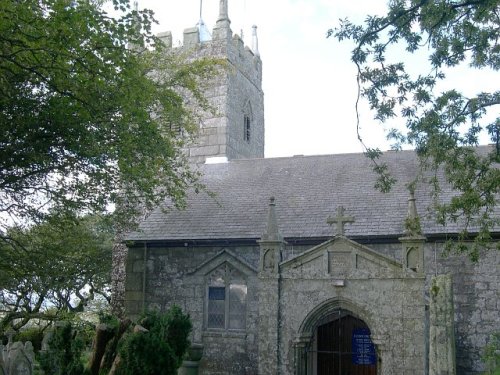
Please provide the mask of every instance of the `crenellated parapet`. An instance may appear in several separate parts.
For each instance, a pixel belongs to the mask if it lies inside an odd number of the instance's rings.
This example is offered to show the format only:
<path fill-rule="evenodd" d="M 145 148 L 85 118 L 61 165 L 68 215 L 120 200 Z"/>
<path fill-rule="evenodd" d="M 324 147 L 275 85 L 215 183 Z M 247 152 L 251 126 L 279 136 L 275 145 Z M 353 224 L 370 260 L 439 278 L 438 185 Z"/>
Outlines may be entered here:
<path fill-rule="evenodd" d="M 231 34 L 231 38 L 215 38 L 216 27 L 213 33 L 214 37 L 210 40 L 200 41 L 200 27 L 193 27 L 184 29 L 183 36 L 183 43 L 181 46 L 173 47 L 173 39 L 171 31 L 159 33 L 157 36 L 169 50 L 180 53 L 184 53 L 195 58 L 208 57 L 221 58 L 225 58 L 233 65 L 242 71 L 256 86 L 261 87 L 262 79 L 262 62 L 258 50 L 254 52 L 250 46 L 245 46 L 244 42 L 238 34 Z M 255 37 L 254 46 L 258 45 L 256 41 L 256 26 L 254 26 Z"/>

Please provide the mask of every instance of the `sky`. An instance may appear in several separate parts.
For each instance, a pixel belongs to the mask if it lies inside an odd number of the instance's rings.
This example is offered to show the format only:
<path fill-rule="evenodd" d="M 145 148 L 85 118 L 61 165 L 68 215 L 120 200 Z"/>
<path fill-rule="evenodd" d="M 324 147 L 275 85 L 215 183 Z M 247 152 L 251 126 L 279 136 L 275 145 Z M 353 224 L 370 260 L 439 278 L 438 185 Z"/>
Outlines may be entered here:
<path fill-rule="evenodd" d="M 357 92 L 355 66 L 350 60 L 350 52 L 354 46 L 349 42 L 340 42 L 333 38 L 326 38 L 327 30 L 339 26 L 339 19 L 348 18 L 352 21 L 362 22 L 368 14 L 385 14 L 386 0 L 228 0 L 229 16 L 233 33 L 243 34 L 244 43 L 251 47 L 251 26 L 257 25 L 260 53 L 263 64 L 263 84 L 265 112 L 265 156 L 270 157 L 358 152 L 362 152 L 363 148 L 357 139 L 355 104 Z M 200 15 L 200 0 L 139 0 L 139 8 L 153 9 L 158 23 L 153 29 L 155 33 L 172 31 L 174 47 L 181 44 L 183 29 L 196 26 Z M 373 119 L 373 114 L 364 104 L 360 112 L 361 135 L 367 146 L 388 150 L 391 144 L 386 141 L 383 126 Z M 219 11 L 219 0 L 203 0 L 202 17 L 209 30 L 213 30 Z M 489 80 L 494 85 L 495 80 L 487 77 L 470 79 L 470 73 L 459 71 L 450 77 L 452 82 L 464 81 L 464 77 L 480 86 Z"/>

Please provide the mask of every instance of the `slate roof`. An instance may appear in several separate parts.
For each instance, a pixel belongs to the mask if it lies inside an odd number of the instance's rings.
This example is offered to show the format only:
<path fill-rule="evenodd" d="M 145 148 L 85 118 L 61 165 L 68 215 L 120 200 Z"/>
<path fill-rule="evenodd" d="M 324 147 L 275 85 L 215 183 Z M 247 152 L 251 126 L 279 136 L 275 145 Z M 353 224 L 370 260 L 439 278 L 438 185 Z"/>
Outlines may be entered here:
<path fill-rule="evenodd" d="M 221 164 L 207 164 L 199 166 L 203 176 L 203 182 L 211 192 L 215 193 L 215 199 L 205 192 L 197 193 L 189 191 L 186 210 L 181 211 L 156 209 L 140 226 L 140 230 L 129 234 L 127 239 L 137 241 L 244 239 L 259 239 L 265 230 L 270 196 L 276 197 L 276 214 L 281 234 L 286 238 L 315 238 L 332 236 L 335 230 L 325 222 L 329 216 L 336 216 L 338 206 L 345 207 L 345 215 L 354 216 L 356 222 L 346 225 L 345 236 L 353 238 L 396 237 L 404 233 L 403 225 L 407 210 L 409 193 L 405 185 L 413 179 L 418 170 L 415 153 L 411 151 L 386 152 L 382 159 L 388 164 L 391 172 L 398 182 L 390 193 L 384 194 L 374 188 L 376 177 L 369 160 L 362 154 L 345 154 L 237 160 Z M 431 199 L 428 186 L 421 184 L 415 194 L 418 212 L 421 217 L 424 234 L 456 233 L 459 229 L 452 225 L 445 227 L 436 225 L 430 209 Z M 447 200 L 452 196 L 452 191 L 444 189 L 441 198 Z"/>

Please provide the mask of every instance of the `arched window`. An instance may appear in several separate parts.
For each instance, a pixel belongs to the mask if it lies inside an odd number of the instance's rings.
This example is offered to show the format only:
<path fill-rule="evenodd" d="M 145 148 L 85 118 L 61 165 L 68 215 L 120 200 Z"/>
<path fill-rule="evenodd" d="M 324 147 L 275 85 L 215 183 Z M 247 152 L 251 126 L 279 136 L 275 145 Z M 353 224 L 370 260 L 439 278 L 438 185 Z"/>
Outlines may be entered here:
<path fill-rule="evenodd" d="M 247 290 L 246 281 L 243 274 L 227 263 L 224 263 L 211 273 L 208 281 L 206 319 L 206 328 L 211 329 L 242 330 L 246 329 L 246 312 Z"/>
<path fill-rule="evenodd" d="M 247 101 L 244 106 L 243 109 L 243 138 L 248 144 L 251 140 L 252 134 L 251 135 L 252 127 L 252 123 L 253 119 L 252 110 L 251 106 L 250 101 Z"/>
<path fill-rule="evenodd" d="M 251 120 L 249 116 L 248 115 L 244 115 L 244 139 L 245 141 L 250 142 L 251 134 Z"/>

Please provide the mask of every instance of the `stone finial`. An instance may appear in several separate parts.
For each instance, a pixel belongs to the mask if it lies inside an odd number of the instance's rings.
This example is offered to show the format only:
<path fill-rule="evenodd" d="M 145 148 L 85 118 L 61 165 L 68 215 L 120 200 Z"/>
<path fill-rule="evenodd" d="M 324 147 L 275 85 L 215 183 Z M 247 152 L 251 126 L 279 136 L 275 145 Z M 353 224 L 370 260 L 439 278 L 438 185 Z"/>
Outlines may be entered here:
<path fill-rule="evenodd" d="M 402 242 L 402 260 L 404 269 L 419 273 L 424 273 L 424 244 L 426 239 L 422 234 L 419 217 L 417 212 L 414 194 L 414 188 L 409 189 L 410 196 L 408 200 L 408 209 L 404 224 L 404 236 L 398 239 Z"/>
<path fill-rule="evenodd" d="M 330 217 L 326 220 L 329 225 L 336 224 L 336 235 L 344 235 L 344 227 L 345 223 L 351 223 L 355 222 L 354 217 L 348 216 L 344 216 L 345 210 L 343 206 L 339 206 L 337 210 L 337 216 L 332 218 L 333 217 Z"/>
<path fill-rule="evenodd" d="M 252 50 L 255 56 L 260 56 L 260 53 L 258 47 L 257 27 L 258 26 L 254 25 L 253 24 L 252 29 Z"/>
<path fill-rule="evenodd" d="M 416 200 L 414 194 L 414 190 L 410 188 L 410 196 L 408 199 L 408 208 L 407 215 L 405 221 L 405 235 L 410 236 L 421 236 L 422 232 L 420 224 L 420 220 L 417 211 L 416 204 Z"/>
<path fill-rule="evenodd" d="M 217 20 L 217 23 L 222 22 L 226 22 L 224 21 L 231 22 L 229 21 L 228 12 L 228 0 L 220 0 L 219 11 L 219 16 Z"/>
<path fill-rule="evenodd" d="M 219 12 L 219 16 L 216 22 L 216 25 L 214 29 L 212 34 L 214 39 L 219 40 L 230 40 L 232 33 L 230 26 L 230 21 L 228 15 L 228 0 L 220 0 Z"/>
<path fill-rule="evenodd" d="M 266 230 L 262 236 L 262 241 L 282 241 L 282 237 L 279 232 L 279 229 L 275 209 L 276 204 L 275 203 L 275 198 L 271 196 L 269 206 L 269 210 Z"/>
<path fill-rule="evenodd" d="M 407 217 L 411 218 L 415 218 L 418 216 L 415 201 L 416 203 L 416 200 L 414 194 L 414 190 L 411 189 L 410 192 L 410 196 L 408 200 L 408 210 Z"/>
<path fill-rule="evenodd" d="M 260 257 L 259 268 L 261 275 L 268 274 L 275 275 L 279 273 L 279 264 L 282 260 L 282 252 L 285 242 L 279 232 L 275 209 L 275 197 L 270 197 L 269 210 L 267 223 L 267 227 L 259 242 L 260 246 Z"/>

